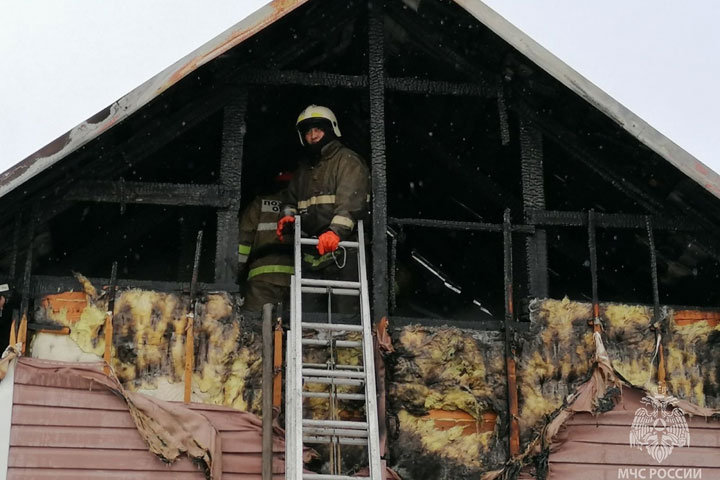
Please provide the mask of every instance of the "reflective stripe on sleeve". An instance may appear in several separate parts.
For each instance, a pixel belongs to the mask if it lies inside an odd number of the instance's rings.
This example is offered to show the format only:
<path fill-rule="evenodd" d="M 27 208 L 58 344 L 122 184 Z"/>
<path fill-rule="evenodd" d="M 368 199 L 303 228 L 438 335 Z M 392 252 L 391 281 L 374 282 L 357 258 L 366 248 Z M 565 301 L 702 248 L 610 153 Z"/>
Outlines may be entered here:
<path fill-rule="evenodd" d="M 249 255 L 251 251 L 252 246 L 250 245 L 238 244 L 238 254 L 243 255 Z"/>
<path fill-rule="evenodd" d="M 302 200 L 298 202 L 298 208 L 302 209 L 306 209 L 311 206 L 315 205 L 326 204 L 334 204 L 336 200 L 336 195 L 320 195 L 318 196 L 313 196 L 306 200 Z"/>
<path fill-rule="evenodd" d="M 238 262 L 241 263 L 246 263 L 249 257 L 248 255 L 238 254 Z"/>
<path fill-rule="evenodd" d="M 335 215 L 331 221 L 330 223 L 333 224 L 341 225 L 350 229 L 354 228 L 355 223 L 351 218 L 339 215 Z"/>
<path fill-rule="evenodd" d="M 254 268 L 249 271 L 247 279 L 250 279 L 254 277 L 262 274 L 275 273 L 282 273 L 290 275 L 294 274 L 294 267 L 290 266 L 280 265 L 267 265 Z"/>
<path fill-rule="evenodd" d="M 257 231 L 275 231 L 277 228 L 277 223 L 275 222 L 262 222 L 264 223 L 259 223 L 257 227 Z"/>

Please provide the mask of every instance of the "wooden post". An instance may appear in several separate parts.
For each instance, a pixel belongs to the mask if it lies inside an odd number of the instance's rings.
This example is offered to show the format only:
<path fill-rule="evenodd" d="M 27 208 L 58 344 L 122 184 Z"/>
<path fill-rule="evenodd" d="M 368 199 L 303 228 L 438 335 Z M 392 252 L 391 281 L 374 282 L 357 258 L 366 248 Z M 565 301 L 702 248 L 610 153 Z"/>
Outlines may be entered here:
<path fill-rule="evenodd" d="M 117 278 L 117 261 L 112 263 L 109 294 L 108 306 L 105 319 L 104 335 L 105 343 L 104 355 L 103 356 L 105 362 L 104 371 L 106 375 L 110 375 L 110 368 L 113 334 L 113 319 L 114 311 L 115 293 Z"/>
<path fill-rule="evenodd" d="M 280 307 L 276 318 L 274 334 L 274 354 L 273 371 L 274 375 L 273 382 L 273 409 L 281 407 L 282 399 L 282 368 L 283 346 L 283 334 L 281 309 Z"/>
<path fill-rule="evenodd" d="M 191 282 L 189 304 L 186 316 L 186 327 L 185 364 L 184 381 L 185 385 L 184 394 L 184 399 L 185 403 L 190 402 L 192 390 L 192 375 L 194 368 L 194 333 L 195 307 L 196 303 L 195 299 L 197 287 L 199 269 L 200 255 L 202 243 L 203 231 L 199 230 L 197 237 L 192 278 Z"/>
<path fill-rule="evenodd" d="M 518 418 L 519 412 L 518 396 L 516 376 L 516 367 L 514 355 L 513 336 L 514 310 L 512 264 L 512 232 L 510 216 L 510 210 L 506 209 L 504 213 L 503 232 L 504 262 L 505 315 L 504 320 L 506 371 L 509 434 L 508 443 L 509 457 L 516 457 L 520 452 L 520 438 Z"/>

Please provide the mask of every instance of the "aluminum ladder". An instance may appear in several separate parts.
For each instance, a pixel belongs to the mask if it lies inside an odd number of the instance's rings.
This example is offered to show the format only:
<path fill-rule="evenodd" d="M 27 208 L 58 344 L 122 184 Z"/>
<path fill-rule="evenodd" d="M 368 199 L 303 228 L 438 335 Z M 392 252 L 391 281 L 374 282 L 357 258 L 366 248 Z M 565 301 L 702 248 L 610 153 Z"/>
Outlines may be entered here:
<path fill-rule="evenodd" d="M 342 241 L 338 246 L 357 251 L 359 277 L 357 282 L 302 278 L 302 245 L 314 246 L 318 244 L 318 239 L 301 238 L 301 217 L 296 215 L 294 243 L 295 272 L 291 280 L 291 304 L 286 356 L 286 400 L 285 404 L 286 446 L 286 480 L 382 480 L 374 363 L 363 225 L 362 221 L 358 221 L 358 241 Z M 333 474 L 303 473 L 303 448 L 303 444 L 329 444 L 332 457 L 341 445 L 354 445 L 366 448 L 369 473 L 367 477 L 348 476 L 337 472 Z M 303 321 L 302 294 L 319 295 L 347 295 L 357 297 L 360 303 L 360 324 L 332 324 L 332 314 L 328 312 L 327 322 L 312 323 Z M 318 420 L 303 418 L 303 398 L 327 398 L 331 407 L 339 400 L 355 401 L 364 406 L 365 422 L 333 419 Z M 334 365 L 332 350 L 339 348 L 362 348 L 362 366 Z M 313 364 L 303 363 L 303 346 L 327 347 L 332 361 L 327 364 Z M 362 332 L 361 341 L 337 340 L 333 337 L 342 332 Z M 364 393 L 337 393 L 336 385 L 364 386 Z M 329 384 L 328 392 L 307 392 L 303 387 L 310 384 Z M 303 338 L 303 332 L 319 332 L 321 338 Z"/>

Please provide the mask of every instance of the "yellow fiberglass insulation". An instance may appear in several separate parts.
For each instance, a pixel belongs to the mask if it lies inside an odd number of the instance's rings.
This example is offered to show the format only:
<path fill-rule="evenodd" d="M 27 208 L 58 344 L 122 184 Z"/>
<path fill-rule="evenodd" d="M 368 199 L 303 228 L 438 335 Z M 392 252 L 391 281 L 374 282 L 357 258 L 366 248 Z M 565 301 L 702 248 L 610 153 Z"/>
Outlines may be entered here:
<path fill-rule="evenodd" d="M 696 404 L 703 407 L 720 408 L 720 337 L 720 325 L 712 326 L 705 321 L 700 321 L 683 325 L 676 324 L 671 315 L 671 320 L 668 327 L 668 336 L 663 343 L 665 347 L 665 353 L 668 393 Z"/>
<path fill-rule="evenodd" d="M 533 432 L 542 426 L 544 418 L 561 406 L 567 395 L 573 392 L 577 386 L 585 380 L 590 369 L 595 347 L 592 336 L 592 329 L 587 323 L 593 318 L 591 305 L 571 301 L 566 298 L 562 300 L 535 300 L 530 305 L 530 314 L 531 326 L 529 332 L 519 333 L 517 360 L 517 377 L 521 439 L 525 441 L 533 436 Z"/>
<path fill-rule="evenodd" d="M 431 411 L 459 411 L 467 413 L 478 422 L 483 422 L 483 413 L 494 412 L 502 416 L 506 415 L 506 398 L 504 344 L 500 333 L 464 330 L 447 327 L 409 326 L 392 331 L 394 352 L 386 358 L 388 389 L 388 414 L 396 418 L 394 435 L 397 439 L 390 442 L 392 466 L 403 478 L 475 478 L 483 468 L 501 463 L 505 456 L 504 445 L 498 441 L 498 425 L 493 431 L 463 435 L 461 426 L 448 429 L 437 428 L 434 419 L 424 418 Z"/>
<path fill-rule="evenodd" d="M 474 470 L 482 468 L 481 455 L 482 451 L 490 448 L 489 442 L 495 434 L 493 431 L 467 435 L 463 434 L 464 427 L 458 426 L 444 430 L 436 427 L 434 419 L 418 417 L 402 409 L 398 414 L 398 421 L 400 431 L 417 436 L 426 451 L 432 453 L 455 460 L 462 464 L 469 470 Z"/>
<path fill-rule="evenodd" d="M 655 332 L 650 328 L 653 312 L 652 307 L 615 304 L 601 305 L 601 315 L 606 336 L 605 344 L 614 369 L 633 385 L 645 388 L 650 391 L 657 391 L 657 384 L 654 366 L 652 362 L 655 351 L 656 339 Z M 664 310 L 659 321 L 662 322 L 665 315 Z"/>
<path fill-rule="evenodd" d="M 525 440 L 544 425 L 543 419 L 562 405 L 565 398 L 570 394 L 585 380 L 592 365 L 595 348 L 592 337 L 592 304 L 571 301 L 566 298 L 562 300 L 536 300 L 530 303 L 531 326 L 529 332 L 519 334 L 519 348 L 517 365 L 521 436 Z M 653 390 L 657 390 L 656 371 L 653 362 L 656 340 L 655 332 L 650 328 L 652 317 L 652 308 L 644 306 L 613 304 L 600 304 L 599 314 L 603 329 L 604 343 L 613 366 L 626 380 L 634 385 Z M 663 309 L 659 321 L 664 322 L 667 315 Z"/>
<path fill-rule="evenodd" d="M 117 292 L 115 306 L 112 358 L 111 363 L 116 374 L 125 387 L 172 400 L 182 398 L 185 363 L 185 330 L 189 299 L 175 294 L 134 289 Z M 194 333 L 193 400 L 211 404 L 224 405 L 259 413 L 261 406 L 261 340 L 259 322 L 244 321 L 236 312 L 234 300 L 226 293 L 213 293 L 199 297 L 195 305 Z M 107 300 L 107 294 L 95 300 L 90 297 L 78 321 L 72 324 L 65 319 L 62 311 L 54 312 L 49 308 L 40 307 L 35 314 L 44 320 L 72 328 L 70 338 L 83 351 L 102 356 L 104 349 L 104 323 Z"/>

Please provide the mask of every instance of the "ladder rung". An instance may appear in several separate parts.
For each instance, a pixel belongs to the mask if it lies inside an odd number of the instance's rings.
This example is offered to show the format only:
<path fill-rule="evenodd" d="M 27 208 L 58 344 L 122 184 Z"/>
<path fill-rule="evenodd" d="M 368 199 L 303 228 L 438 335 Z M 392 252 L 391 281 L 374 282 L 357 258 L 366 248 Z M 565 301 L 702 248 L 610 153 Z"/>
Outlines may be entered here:
<path fill-rule="evenodd" d="M 356 370 L 361 371 L 363 367 L 360 365 L 349 365 L 337 364 L 333 367 L 340 370 Z M 330 365 L 326 363 L 302 363 L 303 368 L 326 368 Z"/>
<path fill-rule="evenodd" d="M 359 296 L 360 294 L 359 290 L 350 289 L 332 288 L 332 295 L 349 296 Z M 302 287 L 302 293 L 323 294 L 327 294 L 328 292 L 327 288 L 317 287 Z"/>
<path fill-rule="evenodd" d="M 302 368 L 302 372 L 303 378 L 308 377 L 322 377 L 345 378 L 364 379 L 366 374 L 362 371 L 332 370 L 319 369 L 307 368 Z"/>
<path fill-rule="evenodd" d="M 302 322 L 300 326 L 304 329 L 324 330 L 339 331 L 355 331 L 359 332 L 363 331 L 363 327 L 360 325 L 340 324 L 322 323 L 318 323 Z"/>
<path fill-rule="evenodd" d="M 326 287 L 337 288 L 356 289 L 360 289 L 360 282 L 354 281 L 349 281 L 331 280 L 321 279 L 301 278 L 301 286 Z"/>
<path fill-rule="evenodd" d="M 337 385 L 356 386 L 360 386 L 364 385 L 364 380 L 343 378 L 317 377 L 304 377 L 305 383 L 310 384 L 332 384 Z"/>
<path fill-rule="evenodd" d="M 343 445 L 356 445 L 367 446 L 368 442 L 367 439 L 351 438 L 323 437 L 324 436 L 303 436 L 303 443 L 326 444 L 335 443 Z M 356 480 L 369 477 L 346 477 L 348 478 L 352 478 L 352 480 Z M 333 478 L 331 477 L 312 477 L 315 478 Z M 344 478 L 343 476 L 338 478 Z"/>
<path fill-rule="evenodd" d="M 343 438 L 367 438 L 367 431 L 363 430 L 341 429 L 328 428 L 314 427 L 305 427 L 302 432 L 310 435 L 329 436 L 333 436 Z"/>
<path fill-rule="evenodd" d="M 302 419 L 302 427 L 317 427 L 340 428 L 344 429 L 367 430 L 368 423 L 366 422 L 339 420 L 330 420 Z"/>
<path fill-rule="evenodd" d="M 358 400 L 365 401 L 365 394 L 337 393 L 333 395 L 336 399 L 341 400 Z M 303 392 L 303 397 L 310 398 L 330 398 L 331 393 L 327 392 Z"/>
<path fill-rule="evenodd" d="M 362 342 L 358 341 L 334 340 L 333 345 L 340 348 L 358 348 L 362 346 Z M 330 340 L 314 339 L 302 339 L 302 344 L 312 346 L 330 346 Z"/>
<path fill-rule="evenodd" d="M 357 241 L 340 241 L 338 247 L 354 248 L 358 248 L 359 244 Z M 315 238 L 301 238 L 301 245 L 317 245 L 319 240 Z"/>

